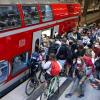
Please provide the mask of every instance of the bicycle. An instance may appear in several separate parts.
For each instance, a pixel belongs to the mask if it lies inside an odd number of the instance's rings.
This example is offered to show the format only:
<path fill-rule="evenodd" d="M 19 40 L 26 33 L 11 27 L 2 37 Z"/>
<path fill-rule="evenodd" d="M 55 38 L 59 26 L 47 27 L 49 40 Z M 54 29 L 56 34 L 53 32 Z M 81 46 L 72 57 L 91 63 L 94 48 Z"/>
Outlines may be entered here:
<path fill-rule="evenodd" d="M 53 77 L 47 85 L 47 86 L 42 94 L 41 93 L 40 100 L 48 100 L 55 92 L 57 90 L 59 94 L 59 76 L 54 76 L 56 77 Z"/>
<path fill-rule="evenodd" d="M 30 77 L 29 80 L 28 80 L 26 85 L 25 90 L 26 95 L 30 96 L 40 84 L 41 82 L 42 84 L 45 80 L 44 79 L 43 70 L 41 68 L 41 64 L 42 63 L 38 62 L 33 61 L 31 66 L 32 66 L 32 67 L 28 67 L 30 68 L 29 69 L 29 73 Z M 37 77 L 37 72 L 39 74 Z M 35 67 L 33 68 L 32 68 L 33 67 Z M 39 73 L 39 71 L 40 71 L 40 72 Z"/>

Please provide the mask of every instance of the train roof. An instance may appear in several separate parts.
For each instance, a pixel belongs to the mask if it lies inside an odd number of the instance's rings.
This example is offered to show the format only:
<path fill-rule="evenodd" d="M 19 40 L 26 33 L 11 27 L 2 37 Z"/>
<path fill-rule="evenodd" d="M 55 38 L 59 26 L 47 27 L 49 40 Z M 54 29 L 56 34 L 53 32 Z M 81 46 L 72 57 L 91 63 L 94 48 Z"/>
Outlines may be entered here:
<path fill-rule="evenodd" d="M 30 4 L 35 3 L 33 4 L 39 3 L 43 4 L 54 3 L 61 3 L 63 2 L 61 2 L 58 0 L 0 0 L 0 4 L 19 4 L 17 3 L 26 4 Z M 76 2 L 68 2 L 67 3 L 74 3 Z M 66 2 L 65 2 L 62 3 L 66 3 Z"/>

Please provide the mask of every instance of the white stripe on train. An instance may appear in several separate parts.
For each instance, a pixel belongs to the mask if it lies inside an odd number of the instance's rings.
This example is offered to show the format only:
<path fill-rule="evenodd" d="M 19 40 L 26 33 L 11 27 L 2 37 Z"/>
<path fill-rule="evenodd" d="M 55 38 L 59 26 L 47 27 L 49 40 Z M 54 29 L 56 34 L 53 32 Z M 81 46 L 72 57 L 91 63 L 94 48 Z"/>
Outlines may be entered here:
<path fill-rule="evenodd" d="M 1 92 L 9 87 L 18 81 L 18 80 L 23 79 L 23 77 L 29 73 L 29 70 L 26 70 L 26 71 L 22 73 L 8 82 L 6 84 L 2 84 L 0 87 L 0 92 Z"/>

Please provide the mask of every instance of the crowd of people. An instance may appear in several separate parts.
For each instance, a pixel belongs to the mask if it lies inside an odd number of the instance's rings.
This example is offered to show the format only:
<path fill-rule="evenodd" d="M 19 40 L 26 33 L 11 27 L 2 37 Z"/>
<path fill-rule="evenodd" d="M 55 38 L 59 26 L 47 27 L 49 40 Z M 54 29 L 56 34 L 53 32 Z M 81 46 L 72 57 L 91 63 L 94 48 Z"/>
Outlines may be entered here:
<path fill-rule="evenodd" d="M 57 36 L 53 39 L 49 39 L 49 38 L 45 36 L 46 39 L 45 40 L 41 45 L 40 49 L 37 51 L 39 55 L 40 59 L 44 61 L 42 64 L 42 68 L 46 70 L 46 74 L 45 76 L 46 80 L 50 79 L 56 75 L 65 75 L 65 76 L 73 81 L 73 84 L 71 89 L 69 93 L 65 95 L 67 96 L 66 97 L 72 96 L 76 89 L 76 88 L 80 91 L 79 93 L 79 97 L 83 97 L 84 95 L 84 86 L 88 80 L 89 82 L 93 88 L 98 89 L 100 90 L 100 24 L 96 25 L 97 24 L 91 24 L 93 25 L 86 26 L 71 30 L 71 31 L 67 33 L 62 36 L 59 35 Z M 55 67 L 56 65 L 56 69 Z"/>

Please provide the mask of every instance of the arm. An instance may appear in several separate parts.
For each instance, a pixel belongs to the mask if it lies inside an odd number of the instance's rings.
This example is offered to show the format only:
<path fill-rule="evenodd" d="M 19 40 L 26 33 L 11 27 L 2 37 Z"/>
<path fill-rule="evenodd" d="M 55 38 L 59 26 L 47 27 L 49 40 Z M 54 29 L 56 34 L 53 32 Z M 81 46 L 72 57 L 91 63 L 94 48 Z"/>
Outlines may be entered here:
<path fill-rule="evenodd" d="M 85 76 L 83 76 L 79 83 L 80 84 L 81 84 L 88 78 Z"/>
<path fill-rule="evenodd" d="M 49 61 L 45 63 L 44 61 L 42 64 L 42 68 L 45 69 L 49 69 L 51 64 L 51 62 Z"/>
<path fill-rule="evenodd" d="M 96 79 L 95 80 L 100 84 L 100 80 Z"/>

